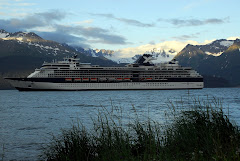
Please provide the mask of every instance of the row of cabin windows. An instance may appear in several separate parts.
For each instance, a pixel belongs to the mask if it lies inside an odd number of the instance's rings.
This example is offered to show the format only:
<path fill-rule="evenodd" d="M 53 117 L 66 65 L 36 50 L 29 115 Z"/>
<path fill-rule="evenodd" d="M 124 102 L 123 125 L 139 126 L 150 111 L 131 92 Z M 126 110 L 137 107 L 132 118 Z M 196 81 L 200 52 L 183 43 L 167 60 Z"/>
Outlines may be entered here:
<path fill-rule="evenodd" d="M 140 74 L 140 76 L 152 76 L 165 75 L 190 75 L 190 73 L 185 73 L 187 74 L 183 73 L 185 74 L 176 74 L 178 73 L 174 74 L 169 74 L 165 73 L 167 74 Z"/>
<path fill-rule="evenodd" d="M 120 76 L 125 77 L 133 77 L 133 75 L 116 74 L 106 75 L 108 74 L 94 74 L 96 75 L 88 74 L 80 74 L 82 75 L 78 74 L 80 75 L 76 74 L 78 75 L 73 74 L 75 75 L 71 74 L 50 74 L 48 75 L 54 77 L 63 76 L 71 76 L 76 77 L 83 76 L 81 77 L 88 76 L 96 76 L 94 77 L 107 76 L 105 77 L 113 76 L 122 77 Z M 139 75 L 139 77 L 151 77 L 166 76 L 174 76 L 172 77 L 177 76 L 188 76 L 191 74 L 180 74 L 182 75 L 176 74 L 157 74 L 159 75 L 154 74 L 156 75 Z"/>
<path fill-rule="evenodd" d="M 128 75 L 118 74 L 112 75 L 114 74 L 110 75 L 106 75 L 102 74 L 103 75 L 98 74 L 94 75 L 86 74 L 77 75 L 67 74 L 60 74 L 62 75 L 58 74 L 48 74 L 48 76 L 52 77 L 56 77 L 60 76 L 64 77 L 65 76 L 78 77 L 82 76 L 81 77 L 89 76 L 100 77 L 104 77 L 102 76 L 107 77 L 113 76 L 114 78 L 114 76 L 119 77 L 132 77 L 132 75 Z"/>
<path fill-rule="evenodd" d="M 59 74 L 66 73 L 80 74 L 85 73 L 101 73 L 106 74 L 110 73 L 108 74 L 115 73 L 120 73 L 127 74 L 131 74 L 131 72 L 121 72 L 123 71 L 119 72 L 106 72 L 92 71 L 83 71 L 79 72 L 73 71 L 56 71 L 53 73 L 61 73 Z"/>
<path fill-rule="evenodd" d="M 132 72 L 132 70 L 106 70 L 100 69 L 98 70 L 95 69 L 91 70 L 54 70 L 60 72 L 66 71 L 75 72 L 86 72 L 88 71 L 93 72 L 95 71 L 100 72 L 98 71 L 103 72 Z M 146 70 L 148 71 L 144 70 L 135 70 L 137 71 L 152 72 L 162 72 L 160 71 L 165 72 L 188 72 L 188 70 L 173 70 L 175 71 L 171 70 L 158 70 L 152 71 Z M 190 68 L 189 70 L 191 70 Z"/>
<path fill-rule="evenodd" d="M 156 69 L 155 69 L 150 68 L 146 70 L 149 71 L 154 71 L 152 70 L 157 71 L 163 71 L 167 72 L 174 71 L 184 71 L 182 72 L 190 70 L 192 69 L 171 69 L 173 68 L 165 69 L 160 69 L 156 68 Z M 109 68 L 111 69 L 106 68 L 105 70 L 109 71 L 110 72 L 114 72 L 113 70 L 118 69 L 120 69 L 117 71 L 116 72 L 120 71 L 119 70 L 122 70 L 122 68 Z M 81 72 L 85 70 L 87 70 L 87 69 L 74 68 L 75 70 L 73 71 Z M 90 68 L 89 70 L 92 71 L 96 71 L 103 70 L 102 68 L 98 69 L 94 69 Z M 61 69 L 69 69 L 69 67 L 65 66 L 60 66 L 63 67 L 68 67 L 66 68 L 60 68 Z M 55 70 L 58 71 L 63 71 L 61 70 Z M 44 67 L 48 67 L 46 66 L 41 66 Z M 58 68 L 54 68 L 54 69 L 58 69 Z M 53 68 L 54 66 L 54 65 L 52 66 Z M 51 67 L 51 66 L 47 66 L 50 67 Z"/>
<path fill-rule="evenodd" d="M 92 69 L 94 70 L 54 70 L 57 72 L 62 72 L 66 71 L 73 72 L 90 72 L 88 71 L 93 72 L 131 72 L 138 71 L 142 72 L 140 71 L 147 72 L 162 72 L 160 71 L 165 72 L 189 72 L 186 70 L 177 70 L 171 71 L 173 70 L 168 71 L 164 70 L 160 70 L 156 71 L 155 69 L 155 71 L 143 70 L 133 70 L 135 71 L 131 70 L 104 70 L 102 69 L 98 70 Z"/>
<path fill-rule="evenodd" d="M 129 73 L 117 72 L 113 73 L 113 72 L 106 73 L 102 72 L 84 72 L 80 73 L 79 71 L 79 73 L 69 72 L 53 72 L 56 74 L 131 74 L 133 73 Z"/>
<path fill-rule="evenodd" d="M 142 84 L 140 83 L 128 83 L 124 84 L 116 83 L 112 84 L 114 83 L 104 83 L 106 84 L 101 84 L 101 87 L 111 87 L 116 86 L 114 87 L 118 86 L 122 86 L 120 87 L 125 86 L 140 85 Z M 174 86 L 173 84 L 165 83 L 147 83 L 144 85 L 149 86 L 160 86 L 158 85 L 165 86 Z M 67 87 L 65 86 L 70 87 L 68 86 L 75 87 L 79 87 L 79 85 L 74 83 L 73 84 L 61 85 L 58 87 Z M 97 84 L 85 83 L 87 84 L 83 84 L 87 87 L 96 87 L 100 85 Z"/>
<path fill-rule="evenodd" d="M 176 76 L 170 75 L 164 75 L 160 76 L 143 76 L 138 78 L 151 78 L 158 79 L 167 78 L 182 77 L 190 77 L 190 75 L 184 75 L 186 76 L 180 75 L 174 75 Z M 82 78 L 85 77 L 89 77 L 89 78 L 93 76 L 86 75 L 88 76 L 84 75 L 79 76 L 73 75 L 66 75 L 58 76 L 50 74 L 49 73 L 49 77 L 71 77 L 75 78 L 82 77 Z M 132 76 L 111 76 L 111 77 L 126 78 L 132 78 Z M 110 76 L 96 76 L 96 75 L 93 77 L 98 77 L 99 79 L 99 77 L 103 78 L 108 77 Z"/>
<path fill-rule="evenodd" d="M 132 74 L 132 72 L 121 72 L 123 71 L 119 72 L 109 72 L 111 71 L 107 72 L 104 72 L 100 71 L 102 72 L 96 71 L 83 71 L 79 72 L 75 71 L 55 71 L 55 73 L 62 74 L 66 73 L 77 74 L 89 73 L 90 74 L 111 74 L 115 73 L 113 74 L 117 73 L 128 74 Z M 185 71 L 170 71 L 168 72 L 139 72 L 139 74 L 159 74 L 163 73 L 161 74 L 169 73 L 173 74 L 174 73 L 179 73 L 177 74 L 185 73 L 189 73 Z"/>
<path fill-rule="evenodd" d="M 136 74 L 124 73 L 76 73 L 78 74 L 72 73 L 53 73 L 56 75 L 134 75 Z M 183 75 L 198 74 L 196 73 L 143 73 L 145 74 L 141 73 L 136 75 L 143 76 L 150 76 L 165 75 Z"/>
<path fill-rule="evenodd" d="M 64 75 L 70 76 L 68 75 L 77 76 L 124 76 L 131 77 L 132 75 L 116 74 L 115 75 L 113 74 L 109 75 L 99 74 L 93 74 L 95 75 L 89 74 L 84 74 L 78 75 L 66 74 L 60 75 L 56 74 L 52 74 L 50 75 L 59 76 L 66 76 Z"/>

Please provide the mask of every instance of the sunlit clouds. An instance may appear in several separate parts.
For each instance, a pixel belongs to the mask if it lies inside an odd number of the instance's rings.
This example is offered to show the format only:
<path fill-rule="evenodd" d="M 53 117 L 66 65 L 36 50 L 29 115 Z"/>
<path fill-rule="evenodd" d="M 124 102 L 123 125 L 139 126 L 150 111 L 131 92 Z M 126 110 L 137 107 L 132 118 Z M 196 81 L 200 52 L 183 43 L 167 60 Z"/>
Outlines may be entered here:
<path fill-rule="evenodd" d="M 188 41 L 183 41 L 185 42 L 177 41 L 166 41 L 161 43 L 153 44 L 146 44 L 141 46 L 128 48 L 124 48 L 116 51 L 115 54 L 120 58 L 128 57 L 132 57 L 138 54 L 145 54 L 143 53 L 148 52 L 154 49 L 157 53 L 158 50 L 163 50 L 163 49 L 167 51 L 173 49 L 171 50 L 177 51 L 173 53 L 174 55 L 178 52 L 182 50 L 187 44 L 191 44 L 195 45 L 202 44 L 195 41 L 190 40 Z"/>

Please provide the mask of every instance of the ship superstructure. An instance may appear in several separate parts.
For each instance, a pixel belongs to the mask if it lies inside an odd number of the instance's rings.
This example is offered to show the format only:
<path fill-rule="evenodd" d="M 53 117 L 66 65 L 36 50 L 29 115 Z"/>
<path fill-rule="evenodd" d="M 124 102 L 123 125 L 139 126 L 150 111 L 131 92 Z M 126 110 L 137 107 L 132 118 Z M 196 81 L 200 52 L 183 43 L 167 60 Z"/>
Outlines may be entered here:
<path fill-rule="evenodd" d="M 155 64 L 152 63 L 153 58 L 151 54 L 143 54 L 134 64 L 129 64 L 124 67 L 101 67 L 97 65 L 92 65 L 89 63 L 80 63 L 77 56 L 71 57 L 67 57 L 62 61 L 54 61 L 50 63 L 44 62 L 41 68 L 36 70 L 26 78 L 7 78 L 12 85 L 19 90 L 117 90 L 124 89 L 122 90 L 131 89 L 133 90 L 138 89 L 203 89 L 203 77 L 190 67 L 181 67 L 175 59 L 167 63 Z"/>

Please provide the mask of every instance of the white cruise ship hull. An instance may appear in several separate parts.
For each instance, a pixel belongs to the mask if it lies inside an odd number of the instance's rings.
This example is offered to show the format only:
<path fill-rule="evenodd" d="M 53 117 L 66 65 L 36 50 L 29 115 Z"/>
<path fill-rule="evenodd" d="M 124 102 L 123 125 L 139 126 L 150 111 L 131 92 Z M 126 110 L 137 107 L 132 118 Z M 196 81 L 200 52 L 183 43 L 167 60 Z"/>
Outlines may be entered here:
<path fill-rule="evenodd" d="M 61 90 L 71 91 L 88 90 L 155 90 L 176 89 L 202 89 L 205 83 L 201 82 L 128 82 L 108 83 L 89 83 L 91 82 L 86 83 L 80 82 L 82 83 L 63 83 L 43 82 L 33 82 L 29 81 L 13 80 L 9 79 L 8 81 L 10 82 L 12 86 L 13 86 L 20 91 L 45 91 L 50 90 L 48 91 Z"/>

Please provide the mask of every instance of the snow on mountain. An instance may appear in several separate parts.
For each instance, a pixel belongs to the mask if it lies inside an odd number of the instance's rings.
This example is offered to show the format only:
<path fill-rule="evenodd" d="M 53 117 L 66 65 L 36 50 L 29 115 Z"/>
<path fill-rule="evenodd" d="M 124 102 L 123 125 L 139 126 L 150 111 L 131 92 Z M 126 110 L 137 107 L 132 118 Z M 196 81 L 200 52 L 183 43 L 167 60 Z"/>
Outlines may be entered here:
<path fill-rule="evenodd" d="M 234 42 L 234 41 L 238 41 L 236 40 L 229 40 L 225 39 L 221 39 L 219 40 L 212 41 L 212 42 L 205 45 L 197 45 L 198 48 L 208 55 L 211 55 L 216 57 L 217 56 L 223 55 L 221 54 L 228 49 Z"/>
<path fill-rule="evenodd" d="M 114 51 L 113 50 L 97 49 L 86 49 L 79 47 L 71 47 L 66 44 L 60 44 L 55 42 L 42 39 L 41 37 L 32 32 L 21 32 L 9 33 L 4 30 L 0 30 L 0 38 L 5 41 L 10 40 L 16 40 L 19 44 L 24 43 L 30 46 L 33 46 L 42 52 L 46 52 L 50 54 L 57 55 L 60 53 L 69 54 L 70 51 L 65 48 L 70 48 L 76 51 L 92 57 L 102 57 L 113 61 L 117 63 L 132 63 L 136 61 L 139 56 L 145 54 L 143 53 L 148 53 L 153 54 L 156 59 L 152 62 L 156 63 L 165 62 L 172 60 L 188 43 L 194 45 L 205 54 L 215 56 L 215 57 L 219 56 L 231 46 L 235 41 L 240 40 L 222 39 L 213 41 L 207 44 L 200 44 L 195 41 L 187 41 L 183 42 L 175 41 L 166 41 L 161 43 L 155 44 L 148 44 L 135 47 L 125 48 Z"/>
<path fill-rule="evenodd" d="M 0 33 L 0 38 L 5 38 L 9 36 L 9 34 L 7 33 Z"/>
<path fill-rule="evenodd" d="M 226 41 L 221 41 L 220 44 L 221 45 L 228 47 L 230 47 L 234 42 L 235 41 L 228 40 Z"/>
<path fill-rule="evenodd" d="M 136 61 L 138 59 L 139 55 L 135 55 L 134 57 L 126 58 L 121 58 L 117 57 L 113 54 L 114 55 L 105 55 L 104 57 L 115 62 L 119 64 L 123 63 L 126 64 L 132 63 Z"/>
<path fill-rule="evenodd" d="M 132 63 L 136 61 L 139 56 L 139 55 L 143 55 L 145 53 L 149 53 L 153 54 L 156 59 L 152 62 L 156 63 L 165 62 L 172 60 L 175 55 L 186 45 L 191 42 L 188 42 L 167 41 L 162 43 L 156 44 L 149 44 L 131 48 L 127 48 L 121 49 L 115 51 L 111 50 L 99 49 L 93 49 L 95 50 L 90 49 L 76 48 L 77 51 L 81 50 L 81 52 L 89 56 L 93 56 L 102 57 L 109 59 L 117 63 Z M 192 42 L 190 43 L 196 44 L 196 42 Z"/>
<path fill-rule="evenodd" d="M 35 42 L 46 41 L 43 39 L 39 36 L 32 32 L 21 32 L 9 33 L 5 32 L 4 34 L 4 32 L 2 33 L 3 37 L 0 37 L 1 38 L 4 40 L 16 40 L 22 42 Z M 1 35 L 1 30 L 0 33 Z M 6 36 L 3 35 L 5 34 Z"/>
<path fill-rule="evenodd" d="M 199 44 L 198 42 L 194 41 L 186 41 L 182 42 L 178 41 L 163 41 L 165 42 L 154 44 L 148 44 L 135 47 L 126 48 L 120 49 L 115 51 L 113 55 L 115 58 L 121 62 L 122 60 L 127 61 L 128 59 L 128 63 L 132 63 L 135 59 L 131 59 L 136 55 L 142 55 L 145 53 L 151 53 L 153 52 L 155 57 L 157 60 L 152 61 L 155 63 L 166 62 L 172 60 L 174 56 L 178 53 L 188 44 Z"/>
<path fill-rule="evenodd" d="M 223 52 L 216 53 L 204 52 L 208 55 L 216 56 L 220 56 Z"/>
<path fill-rule="evenodd" d="M 75 47 L 76 52 L 77 51 L 80 51 L 86 55 L 94 57 L 103 57 L 107 59 L 111 60 L 119 64 L 122 63 L 132 63 L 136 61 L 140 55 L 144 55 L 142 54 L 147 53 L 153 54 L 153 56 L 157 59 L 152 62 L 157 63 L 164 62 L 172 60 L 172 59 L 177 53 L 178 52 L 173 49 L 162 49 L 158 48 L 158 49 L 155 48 L 151 50 L 147 51 L 143 52 L 145 53 L 140 53 L 130 57 L 122 57 L 122 55 L 117 51 L 101 49 L 84 49 L 79 47 Z"/>
<path fill-rule="evenodd" d="M 4 30 L 0 30 L 0 40 L 5 41 L 5 44 L 12 44 L 13 42 L 23 46 L 27 48 L 31 48 L 31 50 L 35 50 L 36 52 L 34 53 L 39 54 L 39 53 L 43 54 L 56 56 L 60 56 L 64 54 L 69 54 L 73 55 L 74 54 L 74 50 L 70 51 L 71 50 L 69 46 L 65 46 L 62 44 L 52 41 L 43 39 L 39 36 L 36 34 L 32 32 L 21 32 L 9 33 Z"/>
<path fill-rule="evenodd" d="M 0 30 L 0 38 L 5 38 L 9 36 L 9 33 L 4 30 Z"/>
<path fill-rule="evenodd" d="M 183 42 L 175 41 L 166 41 L 161 43 L 155 44 L 148 44 L 136 47 L 129 48 L 125 48 L 114 51 L 113 50 L 97 49 L 84 49 L 80 47 L 72 47 L 77 51 L 83 53 L 88 56 L 97 57 L 103 57 L 107 59 L 111 60 L 117 63 L 132 63 L 136 61 L 139 56 L 139 55 L 143 55 L 145 53 L 149 53 L 153 54 L 156 59 L 152 62 L 156 63 L 165 62 L 172 60 L 177 53 L 181 51 L 184 47 L 185 46 L 190 43 L 193 44 L 199 44 L 198 42 L 194 41 L 187 41 Z"/>

